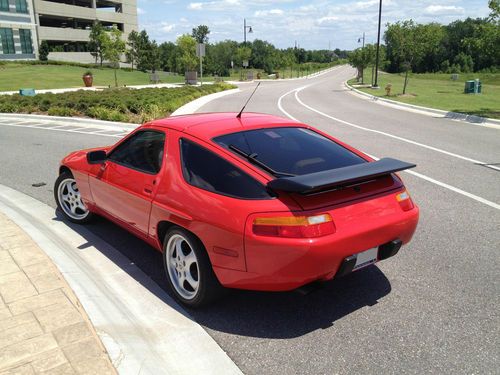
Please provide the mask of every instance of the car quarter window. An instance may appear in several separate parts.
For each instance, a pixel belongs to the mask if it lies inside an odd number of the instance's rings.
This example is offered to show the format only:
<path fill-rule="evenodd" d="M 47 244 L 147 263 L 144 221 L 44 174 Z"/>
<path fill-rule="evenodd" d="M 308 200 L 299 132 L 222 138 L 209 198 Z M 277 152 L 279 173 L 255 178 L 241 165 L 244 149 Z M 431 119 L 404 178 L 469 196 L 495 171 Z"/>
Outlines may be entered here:
<path fill-rule="evenodd" d="M 136 133 L 113 150 L 108 157 L 108 159 L 124 166 L 150 174 L 155 174 L 159 172 L 162 166 L 165 138 L 165 133 L 158 131 L 151 131 L 141 131 Z"/>
<path fill-rule="evenodd" d="M 180 139 L 182 171 L 184 178 L 189 184 L 211 192 L 242 199 L 267 199 L 271 198 L 264 186 L 243 171 L 221 157 L 194 142 L 184 139 Z"/>

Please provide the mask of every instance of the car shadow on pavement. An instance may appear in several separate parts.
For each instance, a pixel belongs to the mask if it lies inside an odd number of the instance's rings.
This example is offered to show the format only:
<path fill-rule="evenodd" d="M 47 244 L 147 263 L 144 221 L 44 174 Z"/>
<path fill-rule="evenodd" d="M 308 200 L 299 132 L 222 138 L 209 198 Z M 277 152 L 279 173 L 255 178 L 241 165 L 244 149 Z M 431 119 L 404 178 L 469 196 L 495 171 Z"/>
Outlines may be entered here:
<path fill-rule="evenodd" d="M 227 296 L 211 305 L 198 310 L 186 309 L 192 318 L 207 329 L 244 336 L 266 338 L 289 338 L 298 337 L 319 329 L 325 329 L 333 325 L 335 321 L 364 307 L 376 305 L 377 301 L 391 292 L 390 282 L 375 265 L 336 280 L 321 284 L 318 288 L 305 295 L 296 291 L 288 292 L 260 292 L 237 290 L 228 290 Z M 92 223 L 82 226 L 66 223 L 74 230 L 84 237 L 87 230 L 102 239 L 116 249 L 140 269 L 159 286 L 170 295 L 164 274 L 161 253 L 120 227 L 98 216 Z M 158 295 L 158 290 L 148 289 L 165 303 L 178 311 L 178 307 L 173 305 L 172 300 L 164 295 Z M 116 262 L 111 255 L 106 253 L 104 249 L 98 249 L 111 260 Z M 57 218 L 62 219 L 61 214 L 57 211 Z M 131 271 L 130 276 L 136 278 L 136 274 Z M 96 246 L 89 240 L 88 246 Z M 87 244 L 79 248 L 84 251 Z M 128 269 L 122 267 L 126 273 Z"/>
<path fill-rule="evenodd" d="M 389 281 L 378 267 L 373 266 L 349 275 L 323 284 L 320 288 L 308 294 L 304 295 L 296 291 L 288 292 L 265 292 L 235 291 L 231 293 L 224 299 L 212 305 L 201 310 L 188 310 L 198 323 L 209 329 L 237 335 L 263 338 L 284 339 L 298 337 L 319 329 L 326 329 L 332 326 L 335 321 L 364 307 L 376 305 L 377 301 L 390 293 L 391 286 Z"/>

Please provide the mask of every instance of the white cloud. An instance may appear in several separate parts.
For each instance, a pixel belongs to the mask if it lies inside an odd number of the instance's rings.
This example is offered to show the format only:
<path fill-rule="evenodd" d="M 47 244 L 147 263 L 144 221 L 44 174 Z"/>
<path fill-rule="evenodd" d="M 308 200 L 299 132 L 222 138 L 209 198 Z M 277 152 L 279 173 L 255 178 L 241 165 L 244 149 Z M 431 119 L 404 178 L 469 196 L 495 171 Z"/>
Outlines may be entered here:
<path fill-rule="evenodd" d="M 202 10 L 203 8 L 203 3 L 198 2 L 196 3 L 191 3 L 188 5 L 188 9 L 193 10 Z"/>
<path fill-rule="evenodd" d="M 255 17 L 260 17 L 275 16 L 279 16 L 284 14 L 283 10 L 279 9 L 270 9 L 272 10 L 256 11 L 254 14 Z"/>
<path fill-rule="evenodd" d="M 146 13 L 147 12 L 143 9 L 139 7 L 137 9 L 137 13 L 138 15 L 142 15 Z"/>
<path fill-rule="evenodd" d="M 424 11 L 427 14 L 435 15 L 462 14 L 464 13 L 464 8 L 458 6 L 450 5 L 431 5 L 427 7 L 426 7 Z"/>
<path fill-rule="evenodd" d="M 169 33 L 175 29 L 175 24 L 169 24 L 165 22 L 162 22 L 160 30 L 161 29 L 163 32 L 168 33 Z"/>

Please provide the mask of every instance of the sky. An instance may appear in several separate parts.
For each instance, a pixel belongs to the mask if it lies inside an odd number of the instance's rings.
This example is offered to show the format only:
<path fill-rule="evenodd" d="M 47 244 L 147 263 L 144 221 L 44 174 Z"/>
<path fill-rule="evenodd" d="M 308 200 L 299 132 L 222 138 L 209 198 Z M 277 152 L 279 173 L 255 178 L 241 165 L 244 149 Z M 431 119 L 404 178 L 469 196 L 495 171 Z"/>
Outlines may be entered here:
<path fill-rule="evenodd" d="M 304 49 L 354 49 L 361 45 L 358 41 L 365 31 L 366 43 L 376 43 L 379 0 L 239 0 L 137 0 L 139 24 L 140 29 L 146 29 L 151 38 L 159 42 L 176 40 L 179 35 L 191 32 L 193 27 L 204 23 L 210 28 L 209 41 L 215 42 L 227 39 L 243 42 L 244 18 L 252 28 L 253 33 L 247 35 L 247 40 L 261 39 L 269 42 L 280 48 L 292 47 L 296 44 Z M 421 23 L 436 22 L 447 24 L 457 19 L 485 17 L 489 12 L 486 0 L 383 0 L 382 25 L 409 18 Z"/>

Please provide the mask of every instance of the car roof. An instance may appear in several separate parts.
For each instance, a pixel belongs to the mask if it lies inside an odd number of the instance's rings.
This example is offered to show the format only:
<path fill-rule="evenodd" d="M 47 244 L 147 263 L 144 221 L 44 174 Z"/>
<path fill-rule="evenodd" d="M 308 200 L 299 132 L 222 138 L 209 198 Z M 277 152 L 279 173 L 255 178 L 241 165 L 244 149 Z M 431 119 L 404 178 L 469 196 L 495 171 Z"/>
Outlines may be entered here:
<path fill-rule="evenodd" d="M 147 124 L 152 126 L 169 128 L 183 132 L 205 140 L 209 140 L 217 136 L 240 131 L 264 128 L 291 126 L 296 127 L 304 127 L 305 125 L 288 119 L 268 114 L 252 113 L 243 113 L 241 117 L 237 118 L 237 113 L 228 112 L 226 113 L 208 113 L 174 116 L 163 119 L 155 120 Z"/>

